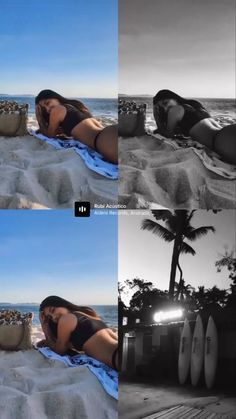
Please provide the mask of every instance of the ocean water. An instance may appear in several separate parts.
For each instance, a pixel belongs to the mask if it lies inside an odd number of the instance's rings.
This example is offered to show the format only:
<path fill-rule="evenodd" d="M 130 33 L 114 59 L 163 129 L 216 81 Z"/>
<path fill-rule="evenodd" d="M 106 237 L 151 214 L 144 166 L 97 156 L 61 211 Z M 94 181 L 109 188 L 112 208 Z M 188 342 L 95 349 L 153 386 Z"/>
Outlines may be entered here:
<path fill-rule="evenodd" d="M 74 98 L 82 101 L 90 110 L 93 115 L 97 117 L 107 118 L 111 118 L 117 120 L 117 99 L 113 99 L 87 98 Z M 35 115 L 35 96 L 0 96 L 0 100 L 13 100 L 19 103 L 25 103 L 29 104 L 29 116 Z"/>
<path fill-rule="evenodd" d="M 236 114 L 235 101 L 234 99 L 214 98 L 191 98 L 199 101 L 208 110 L 212 117 L 216 119 L 222 126 L 228 125 L 236 122 Z M 132 100 L 140 104 L 145 103 L 147 104 L 147 125 L 151 128 L 156 128 L 156 124 L 153 117 L 152 102 L 152 97 L 138 96 L 121 96 L 120 99 L 125 100 Z"/>
<path fill-rule="evenodd" d="M 117 328 L 118 326 L 118 309 L 116 305 L 94 305 L 96 306 L 91 306 L 101 317 L 106 324 L 111 327 Z M 3 309 L 17 310 L 23 313 L 30 312 L 32 312 L 34 315 L 33 321 L 33 325 L 38 326 L 40 325 L 39 318 L 39 305 L 34 304 L 34 305 L 27 304 L 25 305 L 16 304 L 16 305 L 12 304 L 8 305 L 3 304 L 5 305 L 0 305 L 0 310 Z"/>

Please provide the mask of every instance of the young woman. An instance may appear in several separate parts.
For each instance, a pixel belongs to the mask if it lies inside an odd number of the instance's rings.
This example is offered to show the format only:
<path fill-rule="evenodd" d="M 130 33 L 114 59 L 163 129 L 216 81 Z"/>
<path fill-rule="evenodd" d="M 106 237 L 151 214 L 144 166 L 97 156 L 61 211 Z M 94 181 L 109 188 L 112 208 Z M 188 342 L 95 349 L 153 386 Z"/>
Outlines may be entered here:
<path fill-rule="evenodd" d="M 176 133 L 181 133 L 188 136 L 218 153 L 225 161 L 231 164 L 236 164 L 236 124 L 229 125 L 222 128 L 211 116 L 207 110 L 198 101 L 185 99 L 169 90 L 160 90 L 153 99 L 153 112 L 158 128 L 158 132 L 167 137 L 171 137 Z"/>
<path fill-rule="evenodd" d="M 55 296 L 49 296 L 40 303 L 40 319 L 42 327 L 46 340 L 39 342 L 38 346 L 48 346 L 54 351 L 62 355 L 69 350 L 74 349 L 78 351 L 83 351 L 88 355 L 100 361 L 117 370 L 118 370 L 118 337 L 101 319 L 93 309 L 88 307 L 78 306 L 62 298 Z"/>
<path fill-rule="evenodd" d="M 77 100 L 68 99 L 51 90 L 42 90 L 35 99 L 36 109 L 36 117 L 40 128 L 40 132 L 49 137 L 54 137 L 60 133 L 78 140 L 99 152 L 107 160 L 113 163 L 117 163 L 118 159 L 118 130 L 117 125 L 114 125 L 105 127 L 96 119 L 92 115 L 86 106 L 81 102 Z"/>

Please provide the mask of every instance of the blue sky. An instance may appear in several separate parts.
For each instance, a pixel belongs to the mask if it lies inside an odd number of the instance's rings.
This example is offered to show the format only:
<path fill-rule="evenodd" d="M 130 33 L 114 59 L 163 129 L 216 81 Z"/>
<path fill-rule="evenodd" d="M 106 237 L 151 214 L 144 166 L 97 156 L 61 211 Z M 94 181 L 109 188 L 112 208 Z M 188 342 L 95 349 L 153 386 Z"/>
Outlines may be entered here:
<path fill-rule="evenodd" d="M 118 38 L 117 25 L 118 19 L 117 0 L 53 0 L 9 0 L 1 3 L 0 24 L 0 55 L 1 59 L 0 76 L 0 93 L 19 94 L 36 94 L 41 90 L 47 88 L 58 91 L 61 95 L 84 97 L 117 97 Z"/>
<path fill-rule="evenodd" d="M 159 89 L 170 89 L 182 96 L 193 97 L 231 98 L 235 97 L 235 0 L 146 0 L 119 0 L 119 92 L 129 94 L 147 94 L 154 95 Z"/>
<path fill-rule="evenodd" d="M 6 211 L 0 210 L 0 274 L 1 302 L 39 302 L 48 295 L 55 294 L 81 304 L 117 304 L 117 215 L 106 216 L 93 215 L 89 218 L 74 218 L 72 210 L 42 211 L 10 210 Z"/>
<path fill-rule="evenodd" d="M 155 221 L 151 214 L 147 211 L 145 216 L 138 210 L 135 216 L 133 210 L 133 216 L 128 216 L 124 215 L 119 217 L 119 281 L 138 277 L 151 282 L 158 288 L 163 290 L 168 289 L 169 284 L 171 260 L 173 248 L 173 243 L 167 243 L 162 239 L 148 231 L 141 230 L 141 221 L 147 217 Z M 207 288 L 211 288 L 215 285 L 220 288 L 224 288 L 228 289 L 230 285 L 229 275 L 227 269 L 223 269 L 221 273 L 217 273 L 215 263 L 225 251 L 225 246 L 228 246 L 229 251 L 235 248 L 236 211 L 232 210 L 223 210 L 215 214 L 211 211 L 201 210 L 197 210 L 192 219 L 191 224 L 196 228 L 200 226 L 215 226 L 216 232 L 214 233 L 210 232 L 205 236 L 193 242 L 188 242 L 196 252 L 196 256 L 188 255 L 180 255 L 180 264 L 183 270 L 183 277 L 186 282 L 197 289 L 197 287 L 203 285 Z"/>

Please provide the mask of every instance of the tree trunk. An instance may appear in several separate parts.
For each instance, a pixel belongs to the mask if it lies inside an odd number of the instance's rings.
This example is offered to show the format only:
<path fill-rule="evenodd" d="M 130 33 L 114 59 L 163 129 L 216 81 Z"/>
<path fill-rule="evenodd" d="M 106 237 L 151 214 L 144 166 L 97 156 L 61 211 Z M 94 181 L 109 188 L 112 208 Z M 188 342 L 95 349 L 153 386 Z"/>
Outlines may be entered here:
<path fill-rule="evenodd" d="M 183 272 L 179 263 L 179 257 L 178 255 L 177 266 L 178 268 L 180 273 L 180 277 L 178 285 L 176 294 L 175 295 L 175 300 L 178 301 L 179 297 L 183 290 L 184 281 L 183 280 Z"/>
<path fill-rule="evenodd" d="M 180 250 L 181 239 L 181 235 L 179 234 L 178 234 L 175 239 L 174 244 L 173 252 L 172 256 L 171 267 L 170 279 L 169 288 L 169 296 L 170 300 L 174 301 L 174 289 L 175 285 L 176 269 L 177 267 Z"/>

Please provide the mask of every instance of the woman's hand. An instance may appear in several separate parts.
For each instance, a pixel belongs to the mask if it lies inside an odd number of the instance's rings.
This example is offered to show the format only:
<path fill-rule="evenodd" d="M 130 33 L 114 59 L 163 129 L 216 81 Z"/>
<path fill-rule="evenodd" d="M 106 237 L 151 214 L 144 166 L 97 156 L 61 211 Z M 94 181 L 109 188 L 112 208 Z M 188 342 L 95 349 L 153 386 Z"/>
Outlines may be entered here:
<path fill-rule="evenodd" d="M 40 310 L 39 315 L 40 322 L 45 322 L 46 318 L 46 317 L 43 311 L 41 311 Z"/>
<path fill-rule="evenodd" d="M 160 113 L 160 109 L 159 105 L 155 104 L 154 106 L 153 104 L 153 112 L 154 118 L 158 117 Z"/>
<path fill-rule="evenodd" d="M 154 118 L 156 122 L 157 126 L 157 129 L 153 132 L 155 133 L 159 133 L 163 135 L 165 135 L 166 127 L 166 122 L 163 118 L 163 110 L 161 109 L 159 105 L 154 105 L 153 108 L 153 112 Z"/>
<path fill-rule="evenodd" d="M 153 115 L 156 122 L 158 128 L 160 128 L 163 123 L 161 120 L 161 114 L 160 107 L 158 105 L 154 105 L 153 108 Z"/>
<path fill-rule="evenodd" d="M 36 114 L 36 118 L 39 124 L 39 126 L 42 122 L 42 110 L 40 105 L 36 105 L 35 112 Z"/>
<path fill-rule="evenodd" d="M 43 332 L 47 340 L 50 335 L 50 331 L 48 325 L 48 319 L 46 315 L 42 312 L 39 313 L 39 318 Z"/>
<path fill-rule="evenodd" d="M 158 105 L 154 105 L 153 108 L 153 114 L 157 127 L 157 128 L 158 129 L 154 130 L 154 134 L 159 133 L 161 133 L 162 122 L 161 121 L 160 107 Z"/>
<path fill-rule="evenodd" d="M 43 117 L 42 108 L 40 105 L 36 105 L 35 112 L 37 121 L 39 125 L 40 130 L 39 131 L 43 133 L 45 133 L 45 131 L 47 128 L 47 126 Z"/>

